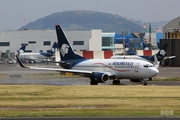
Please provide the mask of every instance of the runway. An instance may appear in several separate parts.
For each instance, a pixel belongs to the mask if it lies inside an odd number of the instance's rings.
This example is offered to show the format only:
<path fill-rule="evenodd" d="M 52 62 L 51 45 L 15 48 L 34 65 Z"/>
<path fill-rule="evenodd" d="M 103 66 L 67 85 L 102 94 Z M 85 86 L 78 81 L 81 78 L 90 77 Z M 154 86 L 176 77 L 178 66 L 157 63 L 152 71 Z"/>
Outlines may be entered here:
<path fill-rule="evenodd" d="M 7 84 L 12 85 L 12 84 L 17 85 L 29 85 L 27 84 L 32 85 L 56 85 L 60 86 L 67 85 L 90 85 L 90 80 L 87 78 L 68 78 L 52 79 L 45 79 L 35 80 L 31 79 L 33 80 L 29 80 L 23 79 L 25 80 L 19 79 L 14 79 L 10 78 L 12 79 L 6 79 L 0 80 L 0 84 L 3 85 L 1 84 L 9 85 Z M 148 81 L 148 85 L 157 86 L 164 86 L 162 85 L 169 86 L 180 86 L 180 81 Z M 126 80 L 121 80 L 121 84 L 118 86 L 131 85 L 142 85 L 142 83 L 140 82 L 132 82 L 127 79 L 128 80 L 124 79 Z M 113 85 L 112 82 L 112 80 L 110 80 L 106 83 L 100 83 L 97 85 Z"/>
<path fill-rule="evenodd" d="M 60 73 L 49 71 L 45 71 L 33 70 L 22 68 L 17 64 L 0 64 L 0 74 L 5 74 L 8 76 L 5 78 L 0 77 L 0 84 L 16 84 L 14 85 L 21 84 L 25 84 L 46 85 L 90 85 L 90 79 L 88 78 L 81 78 L 83 77 L 75 78 L 61 78 L 43 79 L 33 79 L 33 77 L 30 79 L 25 79 L 27 78 L 22 76 L 29 73 L 29 76 L 33 76 L 35 74 L 42 73 L 46 74 L 47 73 L 59 74 Z M 167 78 L 172 77 L 180 77 L 180 67 L 160 67 L 159 69 L 160 73 L 155 77 Z M 172 86 L 180 86 L 180 81 L 148 81 L 148 85 L 156 85 L 163 86 L 161 85 Z M 132 82 L 127 79 L 123 79 L 125 80 L 121 80 L 121 82 L 120 86 L 123 85 L 142 85 L 142 83 L 140 82 Z M 29 64 L 32 66 L 42 66 L 51 67 L 55 67 L 59 68 L 59 66 L 56 66 L 53 64 L 48 65 L 44 64 Z M 112 85 L 112 80 L 110 80 L 106 83 L 100 83 L 97 85 Z"/>

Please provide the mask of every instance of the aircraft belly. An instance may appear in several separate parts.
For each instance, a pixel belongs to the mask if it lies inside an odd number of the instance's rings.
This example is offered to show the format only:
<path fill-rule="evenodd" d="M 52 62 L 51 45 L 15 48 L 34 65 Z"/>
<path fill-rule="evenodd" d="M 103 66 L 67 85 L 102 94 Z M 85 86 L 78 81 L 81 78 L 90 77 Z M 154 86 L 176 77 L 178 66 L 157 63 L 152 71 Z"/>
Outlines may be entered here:
<path fill-rule="evenodd" d="M 115 72 L 116 76 L 121 79 L 138 79 L 147 78 L 148 77 L 146 73 L 148 72 L 146 71 L 140 71 L 140 70 L 137 72 L 136 73 L 134 69 L 133 69 L 131 70 L 130 70 L 126 72 Z"/>
<path fill-rule="evenodd" d="M 134 72 L 120 72 L 116 74 L 117 76 L 118 77 L 123 79 L 136 78 L 138 77 L 138 75 L 133 73 Z"/>

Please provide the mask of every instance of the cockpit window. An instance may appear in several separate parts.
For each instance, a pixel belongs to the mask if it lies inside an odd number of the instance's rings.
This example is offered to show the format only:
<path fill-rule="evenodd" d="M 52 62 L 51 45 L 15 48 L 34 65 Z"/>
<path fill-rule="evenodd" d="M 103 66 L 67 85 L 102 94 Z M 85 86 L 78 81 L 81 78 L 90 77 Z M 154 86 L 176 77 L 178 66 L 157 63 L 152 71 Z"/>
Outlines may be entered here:
<path fill-rule="evenodd" d="M 154 66 L 147 64 L 143 66 L 146 68 L 151 67 L 152 67 Z"/>
<path fill-rule="evenodd" d="M 149 67 L 147 66 L 149 65 L 144 65 L 145 68 Z"/>

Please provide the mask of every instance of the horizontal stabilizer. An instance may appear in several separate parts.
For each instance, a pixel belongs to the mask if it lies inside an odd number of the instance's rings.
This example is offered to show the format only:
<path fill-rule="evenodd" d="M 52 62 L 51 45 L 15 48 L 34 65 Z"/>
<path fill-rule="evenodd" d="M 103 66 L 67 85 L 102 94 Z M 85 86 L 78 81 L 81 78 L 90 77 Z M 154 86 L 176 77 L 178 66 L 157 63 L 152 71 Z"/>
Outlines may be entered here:
<path fill-rule="evenodd" d="M 163 58 L 165 59 L 164 60 L 175 58 L 177 56 L 167 56 Z"/>

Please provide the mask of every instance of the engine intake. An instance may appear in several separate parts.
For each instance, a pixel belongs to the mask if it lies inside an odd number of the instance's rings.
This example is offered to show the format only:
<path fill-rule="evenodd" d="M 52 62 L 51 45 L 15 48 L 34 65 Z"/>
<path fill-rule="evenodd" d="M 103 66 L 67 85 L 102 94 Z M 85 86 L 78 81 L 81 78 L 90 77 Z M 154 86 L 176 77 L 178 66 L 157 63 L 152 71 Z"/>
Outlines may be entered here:
<path fill-rule="evenodd" d="M 103 73 L 93 73 L 91 77 L 90 78 L 91 80 L 95 80 L 99 82 L 100 83 L 104 83 L 108 81 L 109 80 L 109 76 L 107 74 Z"/>

